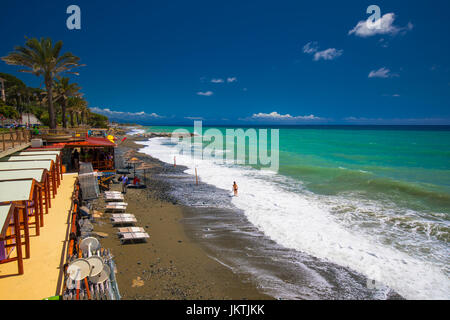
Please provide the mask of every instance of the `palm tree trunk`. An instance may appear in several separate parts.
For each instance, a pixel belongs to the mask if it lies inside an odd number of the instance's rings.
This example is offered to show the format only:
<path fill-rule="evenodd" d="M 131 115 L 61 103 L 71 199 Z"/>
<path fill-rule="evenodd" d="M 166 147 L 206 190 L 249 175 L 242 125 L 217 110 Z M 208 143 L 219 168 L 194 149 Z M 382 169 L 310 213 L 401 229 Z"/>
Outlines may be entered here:
<path fill-rule="evenodd" d="M 48 108 L 50 125 L 50 129 L 56 129 L 56 121 L 54 108 L 53 101 L 52 82 L 52 80 L 50 79 L 46 79 L 45 81 L 47 92 L 48 104 Z"/>
<path fill-rule="evenodd" d="M 67 127 L 66 112 L 66 100 L 63 96 L 61 104 L 62 114 L 62 124 L 63 128 L 65 128 Z"/>
<path fill-rule="evenodd" d="M 76 126 L 74 124 L 74 112 L 72 111 L 70 111 L 70 121 L 71 127 L 72 127 Z"/>

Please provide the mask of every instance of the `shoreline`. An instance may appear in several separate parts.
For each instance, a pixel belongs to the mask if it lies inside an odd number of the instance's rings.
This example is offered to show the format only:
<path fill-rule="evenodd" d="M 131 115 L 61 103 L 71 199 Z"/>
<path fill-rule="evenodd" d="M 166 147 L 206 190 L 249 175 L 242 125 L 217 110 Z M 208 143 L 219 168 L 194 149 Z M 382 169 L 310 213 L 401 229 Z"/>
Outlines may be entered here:
<path fill-rule="evenodd" d="M 128 204 L 127 212 L 135 215 L 138 221 L 136 225 L 143 227 L 150 236 L 147 243 L 140 243 L 121 245 L 116 234 L 117 230 L 111 226 L 107 214 L 100 218 L 94 224 L 95 231 L 107 233 L 107 237 L 102 239 L 102 243 L 112 251 L 117 267 L 117 278 L 119 289 L 123 299 L 172 299 L 204 300 L 241 299 L 261 300 L 274 298 L 264 293 L 250 278 L 243 275 L 234 273 L 227 265 L 211 255 L 203 246 L 192 238 L 183 221 L 187 215 L 187 207 L 175 203 L 167 196 L 168 186 L 161 181 L 151 178 L 152 174 L 159 173 L 168 169 L 160 161 L 137 151 L 141 146 L 133 142 L 138 139 L 130 137 L 117 148 L 119 159 L 124 152 L 134 149 L 136 157 L 152 165 L 151 169 L 147 170 L 147 189 L 128 189 L 125 200 Z M 101 198 L 96 201 L 95 209 L 100 211 L 104 203 Z M 111 190 L 120 190 L 120 184 L 111 184 Z M 175 170 L 184 170 L 180 167 Z"/>
<path fill-rule="evenodd" d="M 174 169 L 172 165 L 153 158 L 145 153 L 132 155 L 142 159 L 148 159 L 161 165 L 155 173 L 155 177 L 158 182 L 157 188 L 162 190 L 163 197 L 169 201 L 184 204 L 184 217 L 182 224 L 189 237 L 206 251 L 233 270 L 237 274 L 253 282 L 267 294 L 278 299 L 399 299 L 405 299 L 392 289 L 384 285 L 378 290 L 371 290 L 367 285 L 367 277 L 347 267 L 343 267 L 325 259 L 320 259 L 306 253 L 281 246 L 249 222 L 245 212 L 237 208 L 229 201 L 230 197 L 227 191 L 203 182 L 196 186 L 192 175 L 185 173 L 186 167 L 179 165 Z M 131 139 L 138 143 L 148 141 L 147 137 L 136 136 Z M 146 146 L 129 141 L 136 148 L 140 149 Z"/>

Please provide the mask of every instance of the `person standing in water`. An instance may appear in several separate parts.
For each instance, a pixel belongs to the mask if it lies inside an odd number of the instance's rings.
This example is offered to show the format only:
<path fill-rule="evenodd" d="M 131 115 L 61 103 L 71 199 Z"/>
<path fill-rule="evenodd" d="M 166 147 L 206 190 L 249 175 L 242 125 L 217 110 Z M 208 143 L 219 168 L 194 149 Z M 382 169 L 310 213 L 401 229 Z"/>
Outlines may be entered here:
<path fill-rule="evenodd" d="M 238 186 L 234 180 L 233 184 L 233 188 L 234 196 L 238 196 Z"/>

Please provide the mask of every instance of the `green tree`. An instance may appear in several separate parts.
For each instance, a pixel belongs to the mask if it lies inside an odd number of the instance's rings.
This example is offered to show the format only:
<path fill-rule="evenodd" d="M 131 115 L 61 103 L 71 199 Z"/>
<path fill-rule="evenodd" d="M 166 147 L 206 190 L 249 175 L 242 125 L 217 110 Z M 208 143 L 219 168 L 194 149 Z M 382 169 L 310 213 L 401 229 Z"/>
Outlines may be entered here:
<path fill-rule="evenodd" d="M 107 128 L 108 126 L 108 117 L 98 114 L 90 112 L 89 113 L 89 120 L 88 124 L 93 127 L 98 128 Z"/>
<path fill-rule="evenodd" d="M 85 110 L 87 110 L 87 101 L 82 98 L 78 96 L 74 97 L 70 97 L 68 100 L 68 110 L 70 117 L 70 123 L 72 127 L 79 126 L 82 122 L 82 115 Z"/>
<path fill-rule="evenodd" d="M 14 107 L 10 106 L 3 102 L 4 101 L 0 99 L 0 116 L 2 116 L 5 118 L 12 119 L 16 119 L 19 117 L 19 113 L 17 111 Z"/>
<path fill-rule="evenodd" d="M 70 71 L 74 68 L 81 66 L 79 63 L 79 58 L 68 52 L 61 55 L 61 50 L 63 45 L 63 41 L 58 41 L 53 45 L 51 38 L 42 38 L 39 40 L 36 38 L 28 38 L 24 46 L 20 46 L 14 47 L 15 51 L 2 58 L 7 64 L 26 67 L 20 71 L 34 74 L 43 77 L 47 92 L 48 102 L 49 124 L 51 129 L 56 129 L 56 120 L 55 111 L 53 103 L 53 87 L 55 77 L 63 73 L 67 73 L 78 74 Z"/>

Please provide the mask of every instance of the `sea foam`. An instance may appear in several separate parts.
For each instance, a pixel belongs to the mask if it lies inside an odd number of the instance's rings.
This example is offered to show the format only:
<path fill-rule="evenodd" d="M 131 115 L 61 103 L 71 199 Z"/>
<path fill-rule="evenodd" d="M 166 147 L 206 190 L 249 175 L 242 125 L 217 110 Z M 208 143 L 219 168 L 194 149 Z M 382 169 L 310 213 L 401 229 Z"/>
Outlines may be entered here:
<path fill-rule="evenodd" d="M 167 163 L 172 163 L 175 154 L 179 165 L 187 166 L 186 173 L 194 175 L 196 168 L 201 181 L 232 193 L 232 184 L 235 180 L 239 186 L 239 196 L 231 198 L 232 203 L 244 212 L 248 220 L 262 232 L 280 245 L 350 268 L 393 289 L 407 299 L 450 299 L 450 281 L 445 268 L 448 250 L 444 247 L 443 261 L 437 263 L 428 260 L 417 252 L 408 252 L 387 244 L 376 233 L 372 234 L 363 229 L 349 227 L 332 211 L 337 207 L 345 205 L 345 201 L 336 196 L 332 197 L 320 196 L 307 191 L 299 182 L 295 188 L 288 189 L 282 187 L 276 180 L 284 180 L 282 176 L 265 171 L 216 161 L 212 159 L 194 160 L 190 156 L 179 154 L 168 138 L 155 138 L 142 143 L 145 147 L 140 150 Z M 362 204 L 352 203 L 356 210 L 361 210 Z"/>

